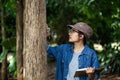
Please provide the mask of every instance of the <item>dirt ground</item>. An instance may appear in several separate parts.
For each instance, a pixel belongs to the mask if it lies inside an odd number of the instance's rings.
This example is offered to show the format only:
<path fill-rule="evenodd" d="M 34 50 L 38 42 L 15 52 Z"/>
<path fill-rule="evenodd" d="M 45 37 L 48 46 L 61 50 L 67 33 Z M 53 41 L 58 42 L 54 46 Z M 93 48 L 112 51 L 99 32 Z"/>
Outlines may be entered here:
<path fill-rule="evenodd" d="M 102 74 L 100 80 L 120 80 L 120 74 L 104 74 L 103 76 Z"/>

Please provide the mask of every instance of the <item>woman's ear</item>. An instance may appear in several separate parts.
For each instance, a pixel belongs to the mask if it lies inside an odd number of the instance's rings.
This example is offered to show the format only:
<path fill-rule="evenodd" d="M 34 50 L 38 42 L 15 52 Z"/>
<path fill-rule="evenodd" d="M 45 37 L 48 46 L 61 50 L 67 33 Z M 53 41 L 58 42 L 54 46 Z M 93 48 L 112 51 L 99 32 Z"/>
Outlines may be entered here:
<path fill-rule="evenodd" d="M 84 35 L 80 34 L 82 35 L 79 35 L 79 38 L 82 39 L 84 38 Z"/>

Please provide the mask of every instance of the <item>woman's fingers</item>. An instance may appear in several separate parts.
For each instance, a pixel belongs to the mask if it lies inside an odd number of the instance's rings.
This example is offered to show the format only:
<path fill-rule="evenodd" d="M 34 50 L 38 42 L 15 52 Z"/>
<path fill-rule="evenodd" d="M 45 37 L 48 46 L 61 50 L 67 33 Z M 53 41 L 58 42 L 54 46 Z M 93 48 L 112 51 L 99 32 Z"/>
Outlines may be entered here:
<path fill-rule="evenodd" d="M 95 68 L 93 68 L 89 67 L 91 68 L 87 68 L 86 73 L 94 73 L 95 72 Z"/>
<path fill-rule="evenodd" d="M 46 36 L 49 36 L 50 34 L 50 27 L 49 29 L 48 25 L 46 25 Z"/>

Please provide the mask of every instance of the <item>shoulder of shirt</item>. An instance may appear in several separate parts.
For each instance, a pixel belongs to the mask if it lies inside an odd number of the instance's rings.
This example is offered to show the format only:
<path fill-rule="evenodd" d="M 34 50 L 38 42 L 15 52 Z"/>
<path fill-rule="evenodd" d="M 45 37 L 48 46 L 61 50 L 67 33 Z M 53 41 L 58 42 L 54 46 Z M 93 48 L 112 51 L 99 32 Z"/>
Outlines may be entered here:
<path fill-rule="evenodd" d="M 96 54 L 95 50 L 94 50 L 87 45 L 85 45 L 85 52 L 89 54 Z"/>
<path fill-rule="evenodd" d="M 65 48 L 69 47 L 73 47 L 73 44 L 72 44 L 66 43 L 68 44 L 62 44 L 58 46 L 62 47 L 66 47 Z"/>

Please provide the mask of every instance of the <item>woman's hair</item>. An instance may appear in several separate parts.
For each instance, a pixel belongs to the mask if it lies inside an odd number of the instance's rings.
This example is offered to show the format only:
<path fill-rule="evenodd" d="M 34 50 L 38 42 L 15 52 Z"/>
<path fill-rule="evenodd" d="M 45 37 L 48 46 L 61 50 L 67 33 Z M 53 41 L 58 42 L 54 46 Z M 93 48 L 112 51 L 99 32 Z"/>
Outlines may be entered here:
<path fill-rule="evenodd" d="M 84 39 L 83 40 L 85 46 L 86 43 L 86 38 L 84 33 L 80 31 L 79 32 L 79 36 L 82 35 L 84 35 Z"/>

